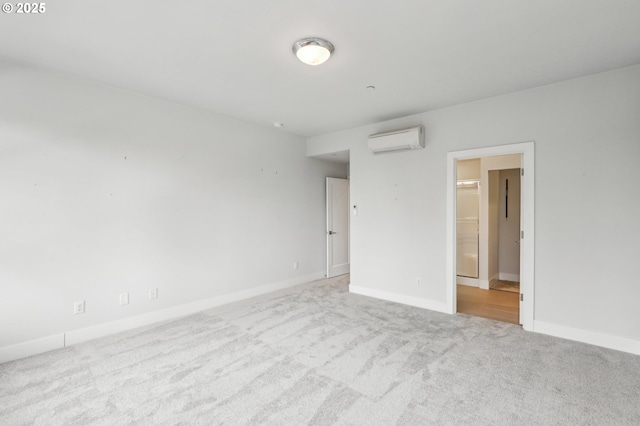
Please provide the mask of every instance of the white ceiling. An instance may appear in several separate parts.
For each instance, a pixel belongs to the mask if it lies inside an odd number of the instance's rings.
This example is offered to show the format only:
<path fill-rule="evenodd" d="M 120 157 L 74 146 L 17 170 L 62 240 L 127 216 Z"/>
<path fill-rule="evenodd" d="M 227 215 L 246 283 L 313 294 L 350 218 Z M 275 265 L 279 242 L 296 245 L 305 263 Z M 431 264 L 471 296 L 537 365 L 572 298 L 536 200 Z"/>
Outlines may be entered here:
<path fill-rule="evenodd" d="M 640 0 L 359 0 L 221 0 L 209 1 L 127 0 L 60 0 L 46 3 L 46 12 L 41 15 L 0 14 L 0 56 L 10 60 L 53 70 L 220 113 L 267 126 L 276 121 L 285 123 L 283 131 L 305 136 L 311 136 L 501 94 L 640 63 Z M 337 48 L 333 57 L 321 67 L 311 67 L 298 62 L 290 48 L 298 38 L 317 36 L 330 40 Z M 374 92 L 364 89 L 369 85 L 377 86 Z"/>

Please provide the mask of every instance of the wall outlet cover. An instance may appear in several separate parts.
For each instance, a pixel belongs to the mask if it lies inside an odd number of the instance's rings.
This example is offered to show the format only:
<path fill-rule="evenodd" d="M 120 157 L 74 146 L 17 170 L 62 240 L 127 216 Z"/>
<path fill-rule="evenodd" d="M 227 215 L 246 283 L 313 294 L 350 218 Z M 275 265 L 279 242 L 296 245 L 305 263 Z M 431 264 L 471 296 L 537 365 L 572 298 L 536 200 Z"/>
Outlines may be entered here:
<path fill-rule="evenodd" d="M 156 288 L 150 288 L 148 291 L 148 298 L 150 299 L 154 299 L 158 298 L 158 289 Z"/>

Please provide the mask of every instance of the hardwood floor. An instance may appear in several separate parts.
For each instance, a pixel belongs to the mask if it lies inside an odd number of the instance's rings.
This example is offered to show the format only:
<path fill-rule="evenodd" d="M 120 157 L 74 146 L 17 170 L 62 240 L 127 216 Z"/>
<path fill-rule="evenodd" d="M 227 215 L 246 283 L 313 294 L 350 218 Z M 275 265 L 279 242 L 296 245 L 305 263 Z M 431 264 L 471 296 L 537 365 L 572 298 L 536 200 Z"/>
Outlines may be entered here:
<path fill-rule="evenodd" d="M 520 283 L 511 281 L 497 280 L 499 281 L 497 281 L 491 285 L 491 289 L 504 291 L 508 291 L 518 293 L 520 293 Z"/>
<path fill-rule="evenodd" d="M 516 324 L 519 324 L 519 293 L 495 290 L 485 290 L 473 287 L 462 285 L 457 285 L 457 312 Z"/>

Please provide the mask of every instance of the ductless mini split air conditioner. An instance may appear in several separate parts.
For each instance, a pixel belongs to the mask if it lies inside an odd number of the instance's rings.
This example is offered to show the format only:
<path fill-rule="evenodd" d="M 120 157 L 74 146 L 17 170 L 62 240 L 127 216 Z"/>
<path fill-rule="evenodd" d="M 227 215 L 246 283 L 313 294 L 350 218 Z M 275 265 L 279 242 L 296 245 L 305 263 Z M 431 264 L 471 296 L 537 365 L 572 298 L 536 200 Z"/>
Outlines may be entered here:
<path fill-rule="evenodd" d="M 424 130 L 423 126 L 416 127 L 395 131 L 375 134 L 368 136 L 368 148 L 374 153 L 388 152 L 393 151 L 425 148 L 424 134 Z"/>

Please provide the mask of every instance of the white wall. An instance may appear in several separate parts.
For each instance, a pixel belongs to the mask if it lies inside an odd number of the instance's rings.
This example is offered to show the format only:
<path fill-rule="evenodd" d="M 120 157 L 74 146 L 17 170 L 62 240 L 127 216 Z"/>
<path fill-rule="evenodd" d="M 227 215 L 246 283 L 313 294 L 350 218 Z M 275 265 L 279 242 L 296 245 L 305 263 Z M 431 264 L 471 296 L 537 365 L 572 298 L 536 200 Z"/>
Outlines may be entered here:
<path fill-rule="evenodd" d="M 640 177 L 640 65 L 502 96 L 312 138 L 307 141 L 307 154 L 313 155 L 350 149 L 352 201 L 359 206 L 358 216 L 352 219 L 352 284 L 382 294 L 400 295 L 394 299 L 421 300 L 427 306 L 442 306 L 445 300 L 446 153 L 451 151 L 535 140 L 536 170 L 535 195 L 535 322 L 547 325 L 545 331 L 578 329 L 588 332 L 582 336 L 611 336 L 629 339 L 638 351 L 640 336 L 640 316 L 636 313 L 640 290 L 633 265 L 637 263 L 640 226 L 637 216 L 640 206 L 637 187 Z M 416 125 L 425 125 L 427 145 L 425 150 L 374 155 L 366 149 L 366 135 Z M 422 276 L 422 287 L 416 284 L 416 276 Z"/>
<path fill-rule="evenodd" d="M 320 274 L 325 270 L 325 176 L 346 177 L 346 166 L 307 158 L 304 140 L 271 128 L 247 124 L 211 113 L 96 84 L 2 62 L 0 70 L 0 348 L 14 344 L 231 293 Z M 73 301 L 85 299 L 87 312 L 83 315 L 72 315 Z M 117 306 L 120 292 L 130 292 L 130 305 Z M 159 299 L 147 300 L 147 288 L 158 287 Z M 293 261 L 299 261 L 299 270 L 293 270 Z"/>
<path fill-rule="evenodd" d="M 461 160 L 457 162 L 457 180 L 480 180 L 481 176 L 481 160 L 479 159 Z"/>

